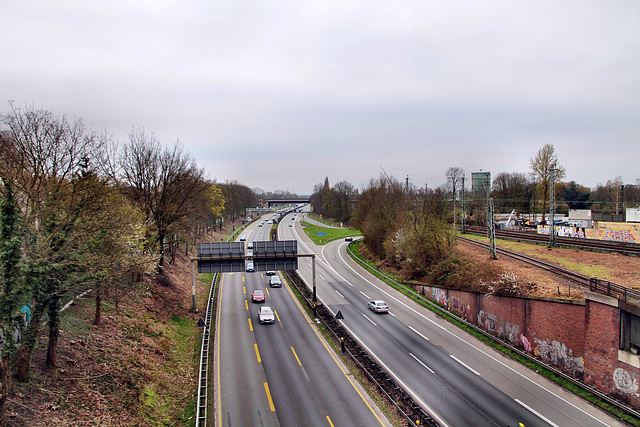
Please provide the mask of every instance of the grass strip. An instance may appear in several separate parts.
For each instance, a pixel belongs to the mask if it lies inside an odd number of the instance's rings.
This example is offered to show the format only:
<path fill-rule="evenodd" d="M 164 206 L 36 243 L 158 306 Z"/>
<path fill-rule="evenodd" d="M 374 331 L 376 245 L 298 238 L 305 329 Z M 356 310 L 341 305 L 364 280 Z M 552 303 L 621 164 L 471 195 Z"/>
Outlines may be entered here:
<path fill-rule="evenodd" d="M 361 232 L 355 229 L 326 227 L 320 226 L 304 221 L 302 221 L 302 226 L 304 231 L 311 240 L 317 245 L 322 245 L 334 240 L 349 237 L 361 236 Z"/>

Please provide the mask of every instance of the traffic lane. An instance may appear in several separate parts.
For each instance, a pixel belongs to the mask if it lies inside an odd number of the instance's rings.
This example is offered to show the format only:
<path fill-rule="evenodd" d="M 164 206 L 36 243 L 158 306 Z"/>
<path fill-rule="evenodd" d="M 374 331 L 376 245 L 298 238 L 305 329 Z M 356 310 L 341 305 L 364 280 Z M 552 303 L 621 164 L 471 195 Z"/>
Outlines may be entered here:
<path fill-rule="evenodd" d="M 359 269 L 360 276 L 348 268 L 341 269 L 341 273 L 352 282 L 366 285 L 367 280 L 371 282 L 370 287 L 375 283 L 380 290 L 374 287 L 381 297 L 391 305 L 398 303 L 394 312 L 404 323 L 460 359 L 464 363 L 480 373 L 490 383 L 528 409 L 559 425 L 624 425 L 620 421 L 574 394 L 569 392 L 506 356 L 431 312 L 387 285 L 372 277 L 365 280 L 362 275 L 367 274 L 341 248 L 342 258 L 332 252 L 325 251 L 327 258 L 332 262 L 339 258 L 341 264 L 336 264 L 337 269 L 345 261 L 354 269 Z"/>
<path fill-rule="evenodd" d="M 355 318 L 357 326 L 351 326 L 351 318 L 342 320 L 384 364 L 402 369 L 406 367 L 405 363 L 418 361 L 429 373 L 424 370 L 416 370 L 414 379 L 404 381 L 418 393 L 419 388 L 427 384 L 432 384 L 426 389 L 433 390 L 431 373 L 442 380 L 439 384 L 447 384 L 436 394 L 440 397 L 447 396 L 443 401 L 435 401 L 429 396 L 418 394 L 428 405 L 449 422 L 457 425 L 461 420 L 451 419 L 452 415 L 465 410 L 473 419 L 477 419 L 482 415 L 498 425 L 509 425 L 514 422 L 528 422 L 533 425 L 544 425 L 543 421 L 481 378 L 441 349 L 413 332 L 390 314 L 377 314 L 365 308 L 369 297 L 355 287 L 343 286 L 342 290 L 345 300 L 350 303 L 349 308 L 356 306 L 352 311 L 362 314 L 369 322 L 357 322 L 360 318 L 357 314 Z M 399 351 L 405 360 L 401 362 L 397 355 L 390 354 L 385 358 L 384 354 L 389 347 Z M 448 407 L 448 413 L 442 409 L 442 404 L 446 405 L 453 401 L 461 404 Z M 418 384 L 411 386 L 413 381 L 418 379 Z"/>
<path fill-rule="evenodd" d="M 310 319 L 304 315 L 295 298 L 286 285 L 281 288 L 269 288 L 267 278 L 256 273 L 248 275 L 251 279 L 246 283 L 248 296 L 255 289 L 262 289 L 267 293 L 266 304 L 272 307 L 277 313 L 276 324 L 278 332 L 272 332 L 274 325 L 258 325 L 257 307 L 251 310 L 252 321 L 255 325 L 256 337 L 269 386 L 279 420 L 284 426 L 296 422 L 315 423 L 321 420 L 326 423 L 328 418 L 342 420 L 340 424 L 361 423 L 368 425 L 381 424 L 363 397 L 350 381 L 350 377 L 342 368 L 332 352 L 325 348 L 321 337 L 310 324 Z M 302 366 L 303 359 L 308 362 Z M 264 304 L 252 304 L 259 307 Z"/>
<path fill-rule="evenodd" d="M 262 364 L 258 361 L 254 348 L 255 340 L 248 319 L 242 274 L 223 274 L 220 285 L 220 295 L 218 305 L 216 336 L 216 364 L 217 412 L 216 410 L 217 425 L 227 426 L 242 425 L 279 425 L 275 412 L 271 411 L 267 395 L 264 388 L 266 377 Z"/>
<path fill-rule="evenodd" d="M 257 309 L 253 310 L 251 315 L 256 326 L 255 334 L 278 419 L 282 425 L 316 425 L 332 420 L 338 420 L 340 425 L 380 425 L 381 422 L 354 385 L 333 354 L 324 346 L 320 336 L 314 331 L 309 318 L 305 316 L 297 304 L 294 296 L 286 286 L 282 288 L 268 288 L 267 304 L 276 310 L 277 316 L 276 325 L 257 325 Z"/>
<path fill-rule="evenodd" d="M 396 381 L 399 385 L 411 395 L 417 403 L 433 416 L 440 425 L 460 426 L 465 425 L 497 425 L 487 416 L 475 408 L 469 406 L 447 383 L 443 381 L 405 351 L 397 346 L 379 331 L 364 314 L 350 304 L 332 306 L 331 310 L 340 310 L 344 317 L 343 324 L 348 330 L 374 358 Z M 389 365 L 395 366 L 392 370 Z"/>
<path fill-rule="evenodd" d="M 388 315 L 382 314 L 377 315 L 372 312 L 368 317 L 373 320 L 381 331 L 379 335 L 391 341 L 420 362 L 450 387 L 472 407 L 477 408 L 497 425 L 548 425 L 549 423 L 525 408 L 512 398 L 489 383 L 476 371 L 442 348 L 426 340 L 396 319 Z"/>

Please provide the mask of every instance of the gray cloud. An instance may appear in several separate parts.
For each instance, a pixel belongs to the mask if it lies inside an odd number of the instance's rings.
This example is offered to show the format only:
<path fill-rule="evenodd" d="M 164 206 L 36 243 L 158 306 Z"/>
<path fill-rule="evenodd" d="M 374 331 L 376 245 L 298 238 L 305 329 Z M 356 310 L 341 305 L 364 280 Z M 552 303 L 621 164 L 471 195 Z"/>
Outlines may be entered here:
<path fill-rule="evenodd" d="M 408 174 L 415 185 L 441 185 L 448 167 L 459 166 L 467 171 L 528 172 L 530 159 L 544 143 L 553 143 L 569 178 L 590 187 L 621 175 L 628 184 L 640 177 L 637 166 L 640 153 L 640 7 L 636 1 L 500 1 L 474 2 L 362 1 L 290 2 L 162 0 L 95 2 L 68 0 L 54 3 L 38 0 L 7 3 L 0 18 L 5 36 L 0 41 L 4 64 L 0 69 L 0 94 L 19 105 L 32 104 L 84 119 L 88 125 L 109 130 L 123 140 L 133 125 L 147 128 L 168 144 L 179 139 L 213 178 L 234 180 L 267 190 L 288 189 L 306 194 L 327 175 L 332 183 L 346 180 L 359 187 L 381 172 L 380 166 L 402 180 Z"/>

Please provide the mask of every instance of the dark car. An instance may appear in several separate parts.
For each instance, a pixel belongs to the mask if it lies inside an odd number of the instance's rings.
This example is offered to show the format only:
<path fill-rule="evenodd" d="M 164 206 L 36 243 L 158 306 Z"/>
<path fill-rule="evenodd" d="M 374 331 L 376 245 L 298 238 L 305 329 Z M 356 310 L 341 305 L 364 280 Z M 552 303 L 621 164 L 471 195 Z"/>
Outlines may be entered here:
<path fill-rule="evenodd" d="M 350 242 L 353 241 L 353 237 L 346 237 L 345 240 L 346 242 Z"/>

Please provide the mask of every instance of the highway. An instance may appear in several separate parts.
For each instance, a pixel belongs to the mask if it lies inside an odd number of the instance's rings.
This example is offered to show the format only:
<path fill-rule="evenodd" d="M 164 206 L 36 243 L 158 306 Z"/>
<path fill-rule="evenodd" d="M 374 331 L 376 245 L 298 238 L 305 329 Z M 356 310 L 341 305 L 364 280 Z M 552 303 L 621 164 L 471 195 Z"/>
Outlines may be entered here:
<path fill-rule="evenodd" d="M 249 273 L 224 273 L 220 283 L 214 345 L 215 393 L 215 424 L 219 426 L 285 426 L 302 425 L 327 426 L 390 425 L 324 341 L 287 286 L 272 289 L 268 285 L 268 277 L 261 272 Z M 270 225 L 266 220 L 261 228 L 256 221 L 246 229 L 247 241 L 267 240 Z M 275 324 L 259 324 L 257 312 L 260 305 L 270 305 L 277 314 Z M 252 303 L 250 295 L 256 289 L 264 290 L 267 298 L 265 304 Z"/>
<path fill-rule="evenodd" d="M 304 234 L 296 217 L 293 227 L 280 227 L 280 240 L 299 239 L 298 253 L 316 253 L 317 296 L 335 313 L 340 310 L 344 316 L 342 323 L 410 394 L 442 425 L 460 426 L 477 425 L 518 426 L 520 422 L 525 426 L 587 426 L 624 425 L 608 414 L 530 370 L 511 360 L 492 348 L 443 320 L 366 272 L 347 256 L 345 241 L 335 241 L 323 246 L 315 246 Z M 369 299 L 384 299 L 390 307 L 390 314 L 375 314 L 366 308 Z M 312 280 L 310 262 L 302 258 L 298 271 L 309 284 Z"/>

